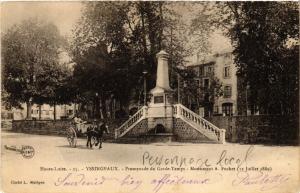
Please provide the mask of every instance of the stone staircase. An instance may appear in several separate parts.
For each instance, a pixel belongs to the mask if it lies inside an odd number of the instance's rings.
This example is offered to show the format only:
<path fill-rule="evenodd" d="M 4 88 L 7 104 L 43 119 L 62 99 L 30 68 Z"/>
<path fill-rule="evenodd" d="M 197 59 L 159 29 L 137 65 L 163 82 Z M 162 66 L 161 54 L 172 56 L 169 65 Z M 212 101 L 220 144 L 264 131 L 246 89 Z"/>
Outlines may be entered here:
<path fill-rule="evenodd" d="M 173 115 L 174 117 L 183 121 L 187 124 L 210 140 L 216 142 L 225 144 L 225 130 L 219 128 L 197 114 L 192 111 L 181 104 L 177 104 L 173 106 Z"/>
<path fill-rule="evenodd" d="M 121 138 L 122 137 L 138 124 L 138 123 L 142 121 L 142 120 L 147 118 L 147 106 L 144 106 L 140 109 L 132 116 L 117 129 L 115 131 L 115 139 Z"/>
<path fill-rule="evenodd" d="M 225 130 L 219 128 L 197 114 L 187 108 L 181 104 L 173 105 L 174 131 L 175 136 L 175 141 L 179 141 L 202 142 L 220 143 L 225 144 Z M 135 138 L 137 143 L 143 143 L 142 138 L 149 132 L 149 128 L 147 128 L 147 115 L 148 107 L 144 106 L 139 110 L 131 117 L 117 129 L 115 131 L 115 139 L 117 142 L 128 141 L 127 139 L 131 139 L 129 143 L 133 143 Z M 125 135 L 127 134 L 134 134 L 132 135 Z"/>

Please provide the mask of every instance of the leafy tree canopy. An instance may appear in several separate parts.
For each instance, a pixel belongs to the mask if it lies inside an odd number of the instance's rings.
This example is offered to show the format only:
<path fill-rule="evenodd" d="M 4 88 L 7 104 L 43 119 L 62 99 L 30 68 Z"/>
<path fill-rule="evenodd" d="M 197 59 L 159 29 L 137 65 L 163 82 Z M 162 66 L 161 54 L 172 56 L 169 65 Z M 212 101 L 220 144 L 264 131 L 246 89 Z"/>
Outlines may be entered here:
<path fill-rule="evenodd" d="M 51 23 L 47 23 L 34 19 L 28 19 L 19 24 L 12 27 L 2 36 L 2 46 L 3 84 L 4 88 L 7 93 L 6 102 L 13 106 L 17 106 L 21 103 L 36 103 L 40 104 L 45 103 L 53 104 L 53 98 L 58 98 L 56 90 L 58 88 L 62 85 L 68 73 L 66 69 L 59 65 L 59 52 L 65 42 L 60 35 L 56 26 Z"/>

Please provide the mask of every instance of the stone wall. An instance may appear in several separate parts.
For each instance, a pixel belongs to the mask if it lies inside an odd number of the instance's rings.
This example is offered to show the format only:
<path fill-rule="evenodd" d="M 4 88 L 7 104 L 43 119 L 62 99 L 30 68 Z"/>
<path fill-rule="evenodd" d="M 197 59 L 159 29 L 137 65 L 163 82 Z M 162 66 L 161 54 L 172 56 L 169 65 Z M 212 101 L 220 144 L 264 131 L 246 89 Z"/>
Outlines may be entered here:
<path fill-rule="evenodd" d="M 71 121 L 69 120 L 59 120 L 55 121 L 51 120 L 34 120 L 36 121 L 30 120 L 19 120 L 17 121 L 13 121 L 12 124 L 12 131 L 17 132 L 28 133 L 32 134 L 51 135 L 66 135 L 66 129 L 71 126 Z"/>
<path fill-rule="evenodd" d="M 147 119 L 144 119 L 141 121 L 136 125 L 127 133 L 126 133 L 124 137 L 139 137 L 139 136 L 148 132 L 148 123 Z"/>
<path fill-rule="evenodd" d="M 51 135 L 65 136 L 66 134 L 66 129 L 71 126 L 72 122 L 72 120 L 55 120 L 57 121 L 49 120 L 13 120 L 12 123 L 11 131 L 16 132 L 28 133 L 32 134 Z M 119 119 L 117 120 L 107 120 L 109 134 L 104 133 L 104 138 L 107 139 L 113 139 L 114 137 L 114 132 L 115 128 L 118 128 L 124 121 L 124 119 Z M 78 138 L 79 137 L 84 137 L 84 135 L 79 133 L 77 133 Z"/>
<path fill-rule="evenodd" d="M 214 142 L 208 138 L 192 127 L 186 123 L 182 120 L 178 118 L 175 119 L 174 120 L 174 126 L 173 130 L 175 135 L 175 139 L 176 141 L 189 142 L 196 142 L 198 143 L 211 142 L 209 143 Z"/>
<path fill-rule="evenodd" d="M 2 118 L 1 123 L 1 130 L 11 130 L 12 128 L 12 120 L 3 120 Z"/>
<path fill-rule="evenodd" d="M 288 116 L 283 117 L 283 116 L 257 115 L 253 115 L 251 116 L 217 116 L 208 118 L 206 119 L 210 121 L 217 126 L 226 130 L 226 141 L 232 142 L 245 143 L 252 143 L 275 144 L 298 144 L 299 129 L 299 121 L 296 117 Z"/>

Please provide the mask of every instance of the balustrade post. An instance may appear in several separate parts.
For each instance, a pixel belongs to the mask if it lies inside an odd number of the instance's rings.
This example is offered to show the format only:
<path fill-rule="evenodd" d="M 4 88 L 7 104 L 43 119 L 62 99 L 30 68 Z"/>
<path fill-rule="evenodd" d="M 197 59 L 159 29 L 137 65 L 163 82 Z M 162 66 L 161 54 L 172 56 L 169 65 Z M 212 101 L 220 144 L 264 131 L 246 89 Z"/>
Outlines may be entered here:
<path fill-rule="evenodd" d="M 147 106 L 144 106 L 142 111 L 144 111 L 142 113 L 144 114 L 142 115 L 145 119 L 147 117 L 147 113 L 148 109 Z"/>
<path fill-rule="evenodd" d="M 220 129 L 220 141 L 223 145 L 224 144 L 226 143 L 225 139 L 225 135 L 226 131 L 225 129 Z"/>
<path fill-rule="evenodd" d="M 173 105 L 173 113 L 174 117 L 177 117 L 177 105 Z"/>
<path fill-rule="evenodd" d="M 118 130 L 115 130 L 115 136 L 114 136 L 116 140 L 118 137 Z"/>

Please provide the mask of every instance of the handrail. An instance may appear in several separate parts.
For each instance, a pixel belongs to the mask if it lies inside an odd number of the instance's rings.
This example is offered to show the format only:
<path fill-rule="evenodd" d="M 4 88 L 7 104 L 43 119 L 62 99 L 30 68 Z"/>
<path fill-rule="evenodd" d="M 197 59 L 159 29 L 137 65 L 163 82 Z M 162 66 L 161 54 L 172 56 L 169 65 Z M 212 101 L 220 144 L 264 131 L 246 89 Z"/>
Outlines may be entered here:
<path fill-rule="evenodd" d="M 116 139 L 123 136 L 124 135 L 137 123 L 142 119 L 144 119 L 146 116 L 147 110 L 147 106 L 144 106 L 140 109 L 131 117 L 125 122 L 117 129 L 115 131 L 115 139 Z"/>
<path fill-rule="evenodd" d="M 225 143 L 225 130 L 219 128 L 210 122 L 200 116 L 192 111 L 181 104 L 176 104 L 178 105 L 174 105 L 174 110 L 173 112 L 174 116 L 188 119 L 190 121 L 195 124 L 199 126 L 203 129 L 214 136 L 213 138 L 217 138 L 215 139 L 221 142 L 224 143 Z M 208 136 L 206 137 L 211 137 L 209 136 Z"/>

